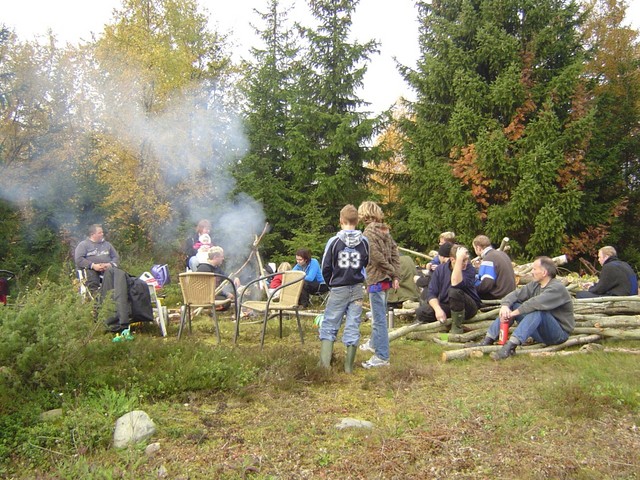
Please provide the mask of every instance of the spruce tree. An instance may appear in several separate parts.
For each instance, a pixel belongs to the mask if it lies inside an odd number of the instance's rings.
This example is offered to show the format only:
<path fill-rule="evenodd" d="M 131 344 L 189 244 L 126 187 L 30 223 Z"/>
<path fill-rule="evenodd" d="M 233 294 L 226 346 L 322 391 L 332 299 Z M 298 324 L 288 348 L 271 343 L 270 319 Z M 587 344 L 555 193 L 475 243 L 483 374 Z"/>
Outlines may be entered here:
<path fill-rule="evenodd" d="M 625 24 L 626 4 L 619 0 L 595 0 L 592 4 L 585 27 L 585 37 L 591 49 L 586 69 L 590 81 L 589 85 L 596 107 L 595 126 L 586 157 L 589 174 L 585 188 L 587 200 L 583 220 L 586 228 L 579 234 L 571 236 L 569 240 L 573 251 L 589 253 L 592 260 L 596 258 L 598 248 L 605 244 L 614 245 L 626 260 L 630 260 L 640 268 L 640 249 L 635 241 L 640 223 L 640 190 L 638 180 L 640 176 L 640 139 L 636 133 L 640 120 L 640 46 L 638 42 L 638 32 Z"/>
<path fill-rule="evenodd" d="M 589 104 L 583 76 L 584 55 L 578 29 L 583 19 L 576 1 L 468 0 L 435 0 L 420 3 L 421 39 L 422 53 L 417 70 L 404 69 L 405 76 L 417 93 L 413 119 L 404 125 L 407 138 L 406 155 L 411 178 L 403 197 L 406 204 L 406 233 L 427 245 L 434 243 L 440 231 L 455 230 L 466 242 L 482 230 L 497 241 L 503 236 L 510 237 L 517 253 L 534 255 L 559 253 L 567 232 L 574 232 L 582 227 L 586 173 L 584 155 L 593 126 L 593 110 Z"/>
<path fill-rule="evenodd" d="M 337 213 L 347 203 L 358 204 L 368 197 L 367 184 L 368 172 L 363 164 L 374 159 L 374 154 L 367 145 L 373 133 L 375 121 L 359 110 L 367 106 L 355 93 L 362 85 L 367 63 L 371 55 L 377 51 L 376 41 L 362 43 L 348 39 L 352 22 L 352 15 L 358 3 L 350 0 L 310 0 L 309 5 L 318 25 L 314 28 L 303 28 L 302 32 L 308 43 L 304 57 L 305 63 L 297 84 L 298 102 L 292 106 L 292 114 L 289 118 L 287 132 L 293 176 L 292 187 L 302 195 L 298 204 L 300 220 L 290 247 L 307 246 L 317 255 L 329 236 L 337 229 Z"/>
<path fill-rule="evenodd" d="M 291 257 L 282 241 L 290 239 L 299 215 L 298 205 L 303 201 L 301 195 L 290 187 L 293 178 L 286 130 L 292 104 L 296 102 L 293 85 L 298 82 L 297 71 L 299 40 L 288 20 L 288 12 L 282 9 L 279 0 L 270 0 L 267 13 L 259 13 L 262 26 L 256 30 L 263 44 L 261 48 L 252 48 L 253 61 L 245 66 L 244 94 L 246 99 L 244 123 L 250 150 L 234 170 L 238 191 L 245 192 L 262 203 L 267 220 L 271 226 L 271 232 L 266 236 L 261 245 L 269 258 L 280 255 Z"/>
<path fill-rule="evenodd" d="M 263 244 L 271 258 L 289 258 L 298 247 L 309 247 L 315 256 L 319 256 L 327 238 L 336 231 L 338 211 L 347 203 L 357 204 L 368 196 L 366 181 L 369 174 L 364 163 L 375 158 L 374 150 L 368 147 L 375 123 L 359 110 L 367 106 L 356 96 L 356 91 L 362 84 L 368 58 L 376 49 L 375 42 L 360 43 L 348 41 L 352 15 L 357 3 L 344 0 L 315 0 L 308 3 L 319 25 L 313 29 L 298 25 L 299 38 L 295 37 L 277 0 L 271 0 L 268 12 L 260 15 L 265 27 L 259 31 L 265 48 L 253 50 L 255 62 L 247 67 L 246 92 L 247 101 L 245 122 L 251 150 L 236 170 L 239 188 L 263 202 L 267 219 L 274 228 Z"/>

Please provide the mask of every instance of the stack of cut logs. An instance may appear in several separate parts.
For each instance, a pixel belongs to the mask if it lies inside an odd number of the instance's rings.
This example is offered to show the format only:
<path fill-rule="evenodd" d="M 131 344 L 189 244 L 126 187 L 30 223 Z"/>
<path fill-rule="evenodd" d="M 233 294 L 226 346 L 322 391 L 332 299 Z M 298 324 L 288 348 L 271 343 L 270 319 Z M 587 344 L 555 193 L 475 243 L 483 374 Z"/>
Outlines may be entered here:
<path fill-rule="evenodd" d="M 576 326 L 566 343 L 547 347 L 537 344 L 518 348 L 517 354 L 544 355 L 564 355 L 589 352 L 594 350 L 609 351 L 621 351 L 627 353 L 640 353 L 640 349 L 606 348 L 596 343 L 607 338 L 626 340 L 640 340 L 640 295 L 627 297 L 603 297 L 573 300 L 576 320 Z M 477 315 L 465 323 L 465 333 L 459 335 L 447 334 L 450 327 L 450 319 L 442 325 L 438 322 L 426 324 L 411 324 L 389 331 L 389 339 L 393 340 L 402 337 L 435 341 L 447 349 L 442 354 L 442 360 L 447 361 L 472 357 L 480 357 L 485 354 L 500 349 L 499 345 L 481 347 L 463 348 L 465 343 L 480 341 L 486 333 L 489 326 L 498 315 L 499 309 L 499 301 L 484 301 L 486 306 L 479 311 Z M 514 272 L 520 285 L 530 282 L 532 263 L 522 265 L 514 265 Z M 394 309 L 394 316 L 413 316 L 417 305 L 406 302 L 403 309 Z M 580 288 L 579 283 L 573 277 L 559 277 L 571 292 Z M 565 255 L 553 258 L 554 263 L 561 265 L 567 262 Z M 569 347 L 583 345 L 579 350 L 561 352 Z M 504 240 L 501 249 L 506 244 Z"/>

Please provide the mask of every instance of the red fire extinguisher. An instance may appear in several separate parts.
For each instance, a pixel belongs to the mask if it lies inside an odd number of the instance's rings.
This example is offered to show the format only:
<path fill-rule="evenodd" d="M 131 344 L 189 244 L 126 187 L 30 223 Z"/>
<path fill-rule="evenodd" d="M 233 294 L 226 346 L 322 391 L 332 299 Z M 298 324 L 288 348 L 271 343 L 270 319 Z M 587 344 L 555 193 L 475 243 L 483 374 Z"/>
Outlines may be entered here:
<path fill-rule="evenodd" d="M 503 345 L 507 342 L 509 335 L 509 323 L 508 321 L 506 322 L 502 322 L 500 323 L 500 327 L 498 343 L 499 345 Z"/>

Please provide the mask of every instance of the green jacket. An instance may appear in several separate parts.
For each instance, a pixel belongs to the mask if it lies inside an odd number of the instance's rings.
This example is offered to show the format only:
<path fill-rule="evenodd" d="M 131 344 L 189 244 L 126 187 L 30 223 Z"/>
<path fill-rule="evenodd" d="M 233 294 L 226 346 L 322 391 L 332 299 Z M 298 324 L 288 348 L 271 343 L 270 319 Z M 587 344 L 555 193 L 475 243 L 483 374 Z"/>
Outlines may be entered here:
<path fill-rule="evenodd" d="M 417 302 L 419 299 L 419 293 L 414 278 L 416 274 L 416 266 L 412 258 L 402 254 L 399 259 L 400 261 L 400 285 L 398 290 L 391 289 L 388 294 L 387 301 L 389 303 L 401 303 L 407 301 Z"/>

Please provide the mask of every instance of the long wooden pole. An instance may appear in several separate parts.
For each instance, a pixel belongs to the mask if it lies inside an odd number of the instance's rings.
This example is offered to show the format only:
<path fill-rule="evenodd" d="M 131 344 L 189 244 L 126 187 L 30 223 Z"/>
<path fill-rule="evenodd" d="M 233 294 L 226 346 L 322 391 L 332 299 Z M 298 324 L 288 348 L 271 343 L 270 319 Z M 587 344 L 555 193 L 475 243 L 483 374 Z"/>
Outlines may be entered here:
<path fill-rule="evenodd" d="M 398 247 L 398 250 L 418 256 L 429 260 L 433 260 L 433 257 L 428 255 L 401 247 Z"/>

